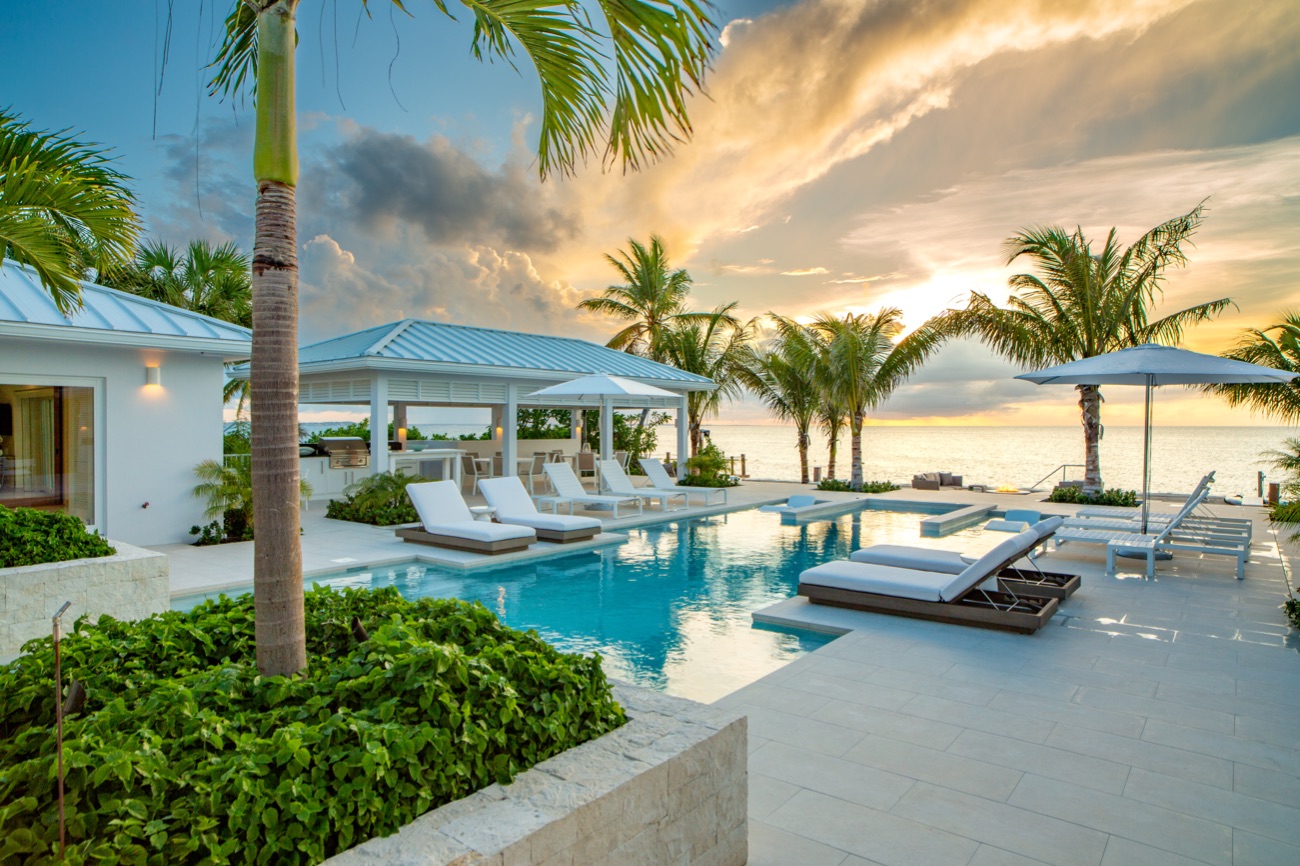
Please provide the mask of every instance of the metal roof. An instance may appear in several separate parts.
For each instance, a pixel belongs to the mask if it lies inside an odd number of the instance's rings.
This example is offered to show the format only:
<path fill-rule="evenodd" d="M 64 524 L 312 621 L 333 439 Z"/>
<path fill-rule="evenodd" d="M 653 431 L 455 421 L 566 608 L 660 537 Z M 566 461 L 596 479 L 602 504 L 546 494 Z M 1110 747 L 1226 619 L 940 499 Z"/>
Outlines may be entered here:
<path fill-rule="evenodd" d="M 382 366 L 385 360 L 407 370 L 423 361 L 444 371 L 449 367 L 463 368 L 466 373 L 489 373 L 509 370 L 567 374 L 605 374 L 686 386 L 687 391 L 714 387 L 708 378 L 579 339 L 457 325 L 414 319 L 406 319 L 302 347 L 298 356 L 304 373 L 316 368 L 338 369 L 341 362 L 364 359 L 369 367 Z"/>
<path fill-rule="evenodd" d="M 10 336 L 134 346 L 160 347 L 219 352 L 231 357 L 246 356 L 251 348 L 251 331 L 230 323 L 90 282 L 81 282 L 83 307 L 64 317 L 32 268 L 5 260 L 0 266 L 0 333 Z"/>

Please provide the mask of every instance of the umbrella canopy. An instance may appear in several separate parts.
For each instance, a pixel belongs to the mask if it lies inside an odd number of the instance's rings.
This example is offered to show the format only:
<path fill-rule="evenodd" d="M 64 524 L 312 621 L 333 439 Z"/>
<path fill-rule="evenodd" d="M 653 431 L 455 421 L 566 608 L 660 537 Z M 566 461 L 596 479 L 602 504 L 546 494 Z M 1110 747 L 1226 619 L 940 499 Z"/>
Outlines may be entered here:
<path fill-rule="evenodd" d="M 650 385 L 611 375 L 600 374 L 585 376 L 538 390 L 529 396 L 570 397 L 578 398 L 631 397 L 662 397 L 677 398 L 678 394 Z"/>
<path fill-rule="evenodd" d="M 1141 531 L 1146 532 L 1149 512 L 1148 507 L 1150 468 L 1152 388 L 1165 385 L 1232 384 L 1270 384 L 1290 382 L 1297 374 L 1259 365 L 1157 344 L 1144 344 L 1076 361 L 1015 377 L 1039 384 L 1102 385 L 1113 384 L 1146 386 Z"/>
<path fill-rule="evenodd" d="M 1075 361 L 1015 377 L 1039 384 L 1119 384 L 1159 386 L 1170 385 L 1286 383 L 1297 374 L 1259 365 L 1157 344 L 1144 344 L 1102 355 Z"/>

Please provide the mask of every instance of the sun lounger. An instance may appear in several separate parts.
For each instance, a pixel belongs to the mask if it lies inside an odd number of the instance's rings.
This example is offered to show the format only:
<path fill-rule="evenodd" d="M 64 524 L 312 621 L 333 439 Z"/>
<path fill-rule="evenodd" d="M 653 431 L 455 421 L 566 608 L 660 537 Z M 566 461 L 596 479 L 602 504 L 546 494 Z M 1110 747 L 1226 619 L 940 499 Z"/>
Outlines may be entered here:
<path fill-rule="evenodd" d="M 1182 533 L 1208 538 L 1222 537 L 1229 539 L 1244 538 L 1249 544 L 1253 534 L 1253 523 L 1248 520 L 1221 520 L 1196 516 L 1195 511 L 1209 495 L 1209 490 L 1202 487 L 1195 496 L 1188 499 L 1175 514 L 1148 515 L 1147 529 L 1157 531 L 1170 525 Z M 1142 529 L 1140 515 L 1130 515 L 1125 518 L 1091 517 L 1075 517 L 1066 521 L 1066 527 L 1073 529 L 1108 530 L 1140 533 Z"/>
<path fill-rule="evenodd" d="M 1044 597 L 1066 598 L 1077 590 L 1081 582 L 1079 575 L 1060 572 L 1044 571 L 1032 559 L 1034 552 L 1048 541 L 1063 522 L 1062 517 L 1051 517 L 1037 522 L 1029 529 L 1035 533 L 1036 540 L 1021 559 L 1006 566 L 997 575 L 1000 583 L 1013 582 L 1011 589 L 1015 594 Z M 957 575 L 978 559 L 953 551 L 906 545 L 880 544 L 858 550 L 850 554 L 850 560 L 854 562 L 928 571 Z"/>
<path fill-rule="evenodd" d="M 813 603 L 981 627 L 1032 633 L 1048 622 L 1058 609 L 1059 599 L 1022 596 L 1010 588 L 986 589 L 982 585 L 1009 565 L 1025 556 L 1038 542 L 1038 534 L 1030 529 L 1004 541 L 956 575 L 938 572 L 846 561 L 827 562 L 801 573 L 798 593 Z"/>
<path fill-rule="evenodd" d="M 588 493 L 567 463 L 551 463 L 544 466 L 544 470 L 556 492 L 556 497 L 545 497 L 543 501 L 551 501 L 556 511 L 560 503 L 567 503 L 571 515 L 574 504 L 578 503 L 612 509 L 614 518 L 618 519 L 619 506 L 635 505 L 638 514 L 642 513 L 642 498 L 633 496 L 596 495 Z"/>
<path fill-rule="evenodd" d="M 653 487 L 636 487 L 624 471 L 618 460 L 600 460 L 601 482 L 607 492 L 614 495 L 640 497 L 641 499 L 658 500 L 663 511 L 678 510 L 671 508 L 672 500 L 681 499 L 680 509 L 687 508 L 689 499 L 687 493 L 674 489 L 661 489 Z"/>
<path fill-rule="evenodd" d="M 1053 536 L 1056 547 L 1072 542 L 1103 544 L 1107 546 L 1107 576 L 1115 575 L 1117 555 L 1143 555 L 1146 560 L 1146 577 L 1155 577 L 1155 564 L 1158 553 L 1184 552 L 1228 556 L 1237 559 L 1236 576 L 1238 580 L 1244 579 L 1244 567 L 1249 555 L 1250 541 L 1246 534 L 1238 532 L 1225 533 L 1194 526 L 1180 526 L 1180 520 L 1193 505 L 1188 503 L 1179 517 L 1160 527 L 1149 527 L 1156 532 L 1143 534 L 1127 530 L 1064 526 Z"/>
<path fill-rule="evenodd" d="M 532 529 L 520 526 L 512 526 L 476 520 L 463 499 L 456 482 L 449 480 L 409 484 L 406 491 L 423 524 L 417 528 L 399 528 L 395 533 L 405 541 L 493 555 L 527 548 L 537 540 L 537 535 Z"/>
<path fill-rule="evenodd" d="M 1089 518 L 1097 517 L 1104 518 L 1120 518 L 1127 519 L 1132 518 L 1141 508 L 1114 506 L 1088 506 L 1078 510 L 1074 516 Z M 1182 512 L 1187 503 L 1198 497 L 1205 498 L 1201 495 L 1208 492 L 1208 488 L 1214 479 L 1214 471 L 1203 476 L 1188 496 L 1175 511 L 1151 511 L 1149 519 L 1160 517 L 1171 519 L 1177 514 Z"/>
<path fill-rule="evenodd" d="M 567 543 L 590 539 L 597 535 L 602 529 L 601 521 L 591 517 L 555 514 L 542 514 L 537 509 L 518 476 L 480 480 L 479 486 L 488 504 L 494 511 L 495 519 L 503 524 L 528 527 L 534 530 L 540 540 L 562 543 Z"/>
<path fill-rule="evenodd" d="M 688 494 L 688 501 L 690 494 L 698 494 L 703 496 L 705 505 L 710 504 L 711 497 L 716 494 L 721 494 L 722 504 L 727 504 L 728 498 L 727 488 L 717 488 L 679 485 L 672 479 L 663 465 L 657 458 L 642 458 L 639 462 L 654 487 L 660 489 L 672 488 L 676 491 Z"/>

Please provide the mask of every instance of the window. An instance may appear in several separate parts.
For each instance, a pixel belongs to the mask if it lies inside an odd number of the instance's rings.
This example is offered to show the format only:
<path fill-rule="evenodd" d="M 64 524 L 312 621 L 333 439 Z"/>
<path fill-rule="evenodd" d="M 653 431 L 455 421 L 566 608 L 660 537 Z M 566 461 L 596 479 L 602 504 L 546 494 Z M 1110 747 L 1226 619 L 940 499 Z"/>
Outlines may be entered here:
<path fill-rule="evenodd" d="M 0 384 L 0 504 L 12 507 L 28 507 L 66 512 L 81 518 L 88 525 L 94 524 L 94 389 L 86 387 L 10 384 Z"/>

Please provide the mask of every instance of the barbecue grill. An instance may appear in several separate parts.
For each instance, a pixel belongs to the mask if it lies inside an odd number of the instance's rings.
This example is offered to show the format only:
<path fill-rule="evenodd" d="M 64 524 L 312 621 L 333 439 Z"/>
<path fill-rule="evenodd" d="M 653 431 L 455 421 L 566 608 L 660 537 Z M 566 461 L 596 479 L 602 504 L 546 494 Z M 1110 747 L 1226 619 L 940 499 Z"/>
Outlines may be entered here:
<path fill-rule="evenodd" d="M 321 437 L 320 444 L 329 456 L 329 468 L 334 469 L 362 468 L 370 466 L 370 457 L 367 444 L 364 440 L 356 437 Z"/>

